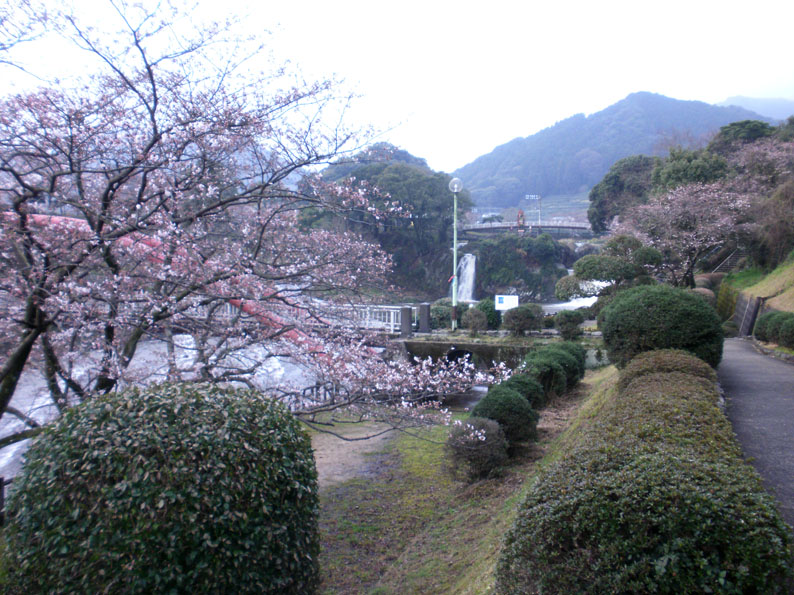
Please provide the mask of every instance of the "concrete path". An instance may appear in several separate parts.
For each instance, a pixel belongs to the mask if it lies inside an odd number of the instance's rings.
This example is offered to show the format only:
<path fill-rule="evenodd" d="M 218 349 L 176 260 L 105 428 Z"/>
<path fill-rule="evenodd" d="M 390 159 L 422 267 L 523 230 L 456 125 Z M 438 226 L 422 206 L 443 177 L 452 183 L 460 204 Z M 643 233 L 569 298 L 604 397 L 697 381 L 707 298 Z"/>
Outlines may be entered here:
<path fill-rule="evenodd" d="M 718 370 L 719 380 L 724 391 L 727 404 L 727 414 L 745 454 L 761 476 L 766 487 L 779 501 L 781 514 L 790 525 L 794 526 L 794 366 L 756 352 L 750 340 L 733 338 L 725 341 L 723 358 Z"/>

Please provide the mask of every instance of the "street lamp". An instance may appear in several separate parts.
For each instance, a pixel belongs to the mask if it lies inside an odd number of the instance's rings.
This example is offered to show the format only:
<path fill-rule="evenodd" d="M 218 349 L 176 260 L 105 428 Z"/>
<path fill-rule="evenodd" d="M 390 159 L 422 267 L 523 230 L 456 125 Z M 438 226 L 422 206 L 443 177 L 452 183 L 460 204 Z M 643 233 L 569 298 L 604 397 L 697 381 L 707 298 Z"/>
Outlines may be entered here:
<path fill-rule="evenodd" d="M 449 189 L 453 194 L 453 249 L 452 304 L 451 323 L 453 331 L 457 329 L 457 297 L 458 289 L 457 266 L 457 195 L 463 188 L 463 182 L 458 178 L 453 178 L 449 183 Z"/>

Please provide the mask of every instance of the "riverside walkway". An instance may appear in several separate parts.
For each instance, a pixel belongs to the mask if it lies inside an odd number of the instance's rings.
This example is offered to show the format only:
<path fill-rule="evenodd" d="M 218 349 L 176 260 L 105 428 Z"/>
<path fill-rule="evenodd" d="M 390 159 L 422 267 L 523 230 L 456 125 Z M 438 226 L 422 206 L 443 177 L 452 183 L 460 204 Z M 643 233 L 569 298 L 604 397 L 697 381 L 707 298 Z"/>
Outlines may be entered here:
<path fill-rule="evenodd" d="M 745 455 L 751 462 L 762 478 L 765 486 L 778 500 L 783 518 L 794 527 L 794 366 L 757 352 L 749 340 L 737 339 L 726 339 L 723 358 L 718 370 L 719 380 L 724 391 L 727 404 L 726 411 Z"/>

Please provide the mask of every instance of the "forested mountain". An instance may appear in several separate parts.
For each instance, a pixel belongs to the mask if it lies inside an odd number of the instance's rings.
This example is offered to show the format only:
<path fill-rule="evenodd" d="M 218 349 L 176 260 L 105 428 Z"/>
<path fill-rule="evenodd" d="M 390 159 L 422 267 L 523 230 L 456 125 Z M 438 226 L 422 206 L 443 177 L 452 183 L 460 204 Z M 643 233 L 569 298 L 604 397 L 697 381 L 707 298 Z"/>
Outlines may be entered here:
<path fill-rule="evenodd" d="M 448 275 L 452 267 L 452 254 L 450 248 L 452 241 L 453 215 L 451 194 L 448 188 L 451 175 L 430 169 L 425 161 L 387 143 L 377 143 L 353 157 L 334 164 L 323 170 L 322 177 L 328 181 L 350 180 L 353 185 L 365 184 L 383 194 L 371 196 L 372 204 L 383 211 L 377 217 L 369 212 L 354 211 L 347 214 L 343 223 L 349 229 L 376 243 L 391 256 L 393 263 L 393 281 L 398 285 L 437 296 L 446 293 Z M 302 221 L 305 226 L 332 227 L 340 224 L 337 214 L 326 211 L 309 211 L 303 215 Z M 458 215 L 462 217 L 472 207 L 468 191 L 464 190 L 458 197 Z M 399 206 L 401 210 L 397 213 L 390 212 L 389 207 Z"/>
<path fill-rule="evenodd" d="M 672 145 L 690 146 L 701 143 L 722 126 L 735 121 L 751 119 L 773 121 L 741 107 L 716 106 L 697 101 L 682 101 L 647 92 L 637 92 L 605 109 L 589 116 L 578 114 L 526 138 L 516 138 L 454 172 L 464 183 L 476 205 L 498 207 L 514 206 L 527 194 L 551 195 L 570 194 L 587 191 L 599 181 L 617 160 L 635 154 L 664 155 Z"/>

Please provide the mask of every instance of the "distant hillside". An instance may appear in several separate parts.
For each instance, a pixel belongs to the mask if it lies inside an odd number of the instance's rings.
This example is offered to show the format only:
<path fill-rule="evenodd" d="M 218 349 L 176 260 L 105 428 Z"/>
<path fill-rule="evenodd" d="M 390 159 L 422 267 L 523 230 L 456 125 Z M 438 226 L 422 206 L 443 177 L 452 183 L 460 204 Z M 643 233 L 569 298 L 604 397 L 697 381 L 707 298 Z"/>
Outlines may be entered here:
<path fill-rule="evenodd" d="M 779 120 L 785 120 L 794 114 L 794 100 L 778 98 L 753 98 L 741 96 L 735 96 L 727 99 L 723 102 L 719 103 L 720 106 L 737 106 L 745 108 L 767 117 Z"/>
<path fill-rule="evenodd" d="M 670 145 L 696 143 L 728 123 L 749 119 L 772 120 L 740 107 L 720 107 L 697 101 L 683 101 L 645 92 L 633 94 L 605 109 L 589 116 L 578 114 L 526 138 L 517 138 L 496 148 L 490 153 L 455 171 L 454 175 L 461 178 L 477 206 L 503 207 L 514 206 L 527 195 L 536 194 L 545 196 L 586 192 L 603 177 L 611 165 L 619 159 L 636 154 L 666 154 Z"/>

